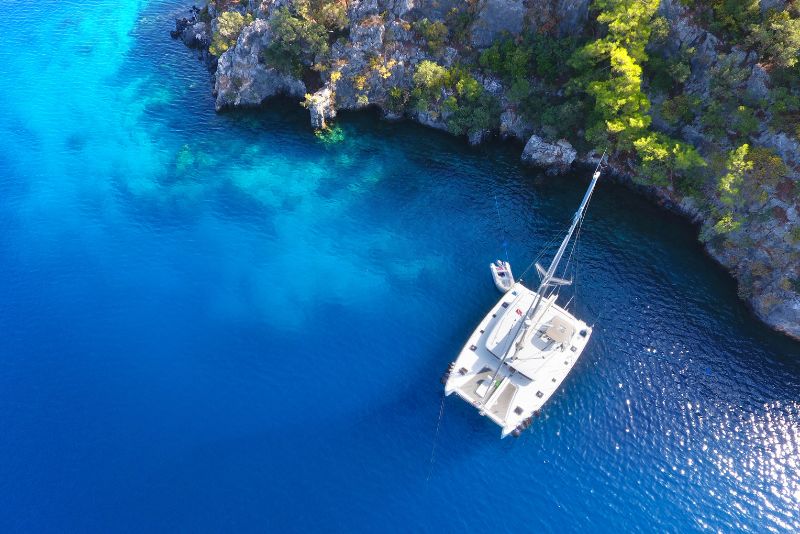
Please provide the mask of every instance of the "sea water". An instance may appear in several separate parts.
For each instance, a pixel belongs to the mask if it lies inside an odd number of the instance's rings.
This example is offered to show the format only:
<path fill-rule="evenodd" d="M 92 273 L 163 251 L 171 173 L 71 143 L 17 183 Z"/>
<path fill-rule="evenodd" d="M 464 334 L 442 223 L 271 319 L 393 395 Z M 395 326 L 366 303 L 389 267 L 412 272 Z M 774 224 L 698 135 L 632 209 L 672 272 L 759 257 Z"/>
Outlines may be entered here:
<path fill-rule="evenodd" d="M 576 284 L 563 295 L 577 316 L 595 325 L 593 337 L 574 370 L 534 424 L 518 439 L 499 440 L 499 429 L 457 398 L 445 399 L 442 419 L 440 376 L 497 296 L 487 265 L 506 252 L 518 275 L 545 245 L 566 229 L 591 170 L 551 179 L 518 165 L 519 145 L 497 143 L 471 150 L 463 141 L 410 124 L 381 122 L 370 113 L 343 115 L 336 137 L 317 139 L 297 102 L 276 100 L 261 110 L 215 114 L 209 74 L 193 53 L 167 34 L 183 1 L 2 1 L 0 11 L 0 531 L 430 531 L 788 531 L 800 529 L 800 346 L 760 325 L 736 296 L 735 283 L 703 254 L 692 227 L 617 185 L 600 181 L 574 255 Z"/>

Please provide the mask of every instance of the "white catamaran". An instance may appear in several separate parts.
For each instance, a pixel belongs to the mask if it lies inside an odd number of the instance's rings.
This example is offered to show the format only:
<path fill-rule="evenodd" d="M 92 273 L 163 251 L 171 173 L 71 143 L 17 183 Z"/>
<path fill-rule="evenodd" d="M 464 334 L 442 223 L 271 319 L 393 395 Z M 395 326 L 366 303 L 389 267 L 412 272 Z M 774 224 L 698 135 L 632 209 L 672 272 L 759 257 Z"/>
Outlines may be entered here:
<path fill-rule="evenodd" d="M 572 282 L 555 276 L 560 262 L 576 229 L 583 218 L 589 201 L 600 175 L 599 164 L 569 229 L 547 270 L 536 264 L 541 281 L 536 291 L 527 288 L 520 282 L 515 283 L 481 321 L 445 375 L 445 394 L 455 393 L 478 409 L 481 415 L 487 416 L 502 428 L 501 436 L 518 435 L 531 424 L 532 417 L 547 402 L 569 373 L 584 349 L 592 333 L 592 328 L 558 305 L 556 288 Z"/>

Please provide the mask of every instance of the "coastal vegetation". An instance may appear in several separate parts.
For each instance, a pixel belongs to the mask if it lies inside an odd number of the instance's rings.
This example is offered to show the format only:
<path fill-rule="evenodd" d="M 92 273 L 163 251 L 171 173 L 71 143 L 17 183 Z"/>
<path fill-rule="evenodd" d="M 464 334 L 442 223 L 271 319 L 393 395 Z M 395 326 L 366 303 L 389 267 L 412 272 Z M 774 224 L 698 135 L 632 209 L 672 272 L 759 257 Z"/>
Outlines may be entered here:
<path fill-rule="evenodd" d="M 494 131 L 530 142 L 532 133 L 552 146 L 565 140 L 554 152 L 587 157 L 592 150 L 608 150 L 614 170 L 703 222 L 700 235 L 719 260 L 733 268 L 747 294 L 765 279 L 746 251 L 759 249 L 760 263 L 775 262 L 788 280 L 798 280 L 800 259 L 798 220 L 800 192 L 800 2 L 791 0 L 683 0 L 662 4 L 660 0 L 590 0 L 583 17 L 572 16 L 582 7 L 555 7 L 541 0 L 523 3 L 510 0 L 420 3 L 412 5 L 385 1 L 349 3 L 344 0 L 291 0 L 274 4 L 217 0 L 197 16 L 211 18 L 210 54 L 242 54 L 241 61 L 220 61 L 226 71 L 216 73 L 217 106 L 258 104 L 269 96 L 282 93 L 303 98 L 316 128 L 329 128 L 337 109 L 381 108 L 390 117 L 406 116 L 479 143 Z M 255 31 L 259 38 L 236 46 L 236 38 L 252 20 L 261 18 Z M 794 291 L 795 283 L 773 283 L 773 293 Z M 269 69 L 257 81 L 248 70 Z"/>
<path fill-rule="evenodd" d="M 325 69 L 324 61 L 330 49 L 330 45 L 336 35 L 345 29 L 348 23 L 345 1 L 307 0 L 299 0 L 288 6 L 280 7 L 270 21 L 270 27 L 273 33 L 273 39 L 263 55 L 265 61 L 285 72 L 301 77 L 305 68 L 312 66 L 319 70 Z"/>
<path fill-rule="evenodd" d="M 253 21 L 253 17 L 250 13 L 243 15 L 236 11 L 224 11 L 217 19 L 218 30 L 214 32 L 209 50 L 214 56 L 219 56 L 230 48 L 238 37 L 242 29 Z"/>
<path fill-rule="evenodd" d="M 741 55 L 729 49 L 712 66 L 708 91 L 705 95 L 685 90 L 696 49 L 688 46 L 672 47 L 670 23 L 658 13 L 659 0 L 592 0 L 590 22 L 579 32 L 560 34 L 544 25 L 498 35 L 487 47 L 471 47 L 469 34 L 481 7 L 473 0 L 447 10 L 443 16 L 421 15 L 401 23 L 401 31 L 410 31 L 428 55 L 411 68 L 410 85 L 390 85 L 379 104 L 396 112 L 420 112 L 442 120 L 450 132 L 461 136 L 498 128 L 504 99 L 528 122 L 552 138 L 564 137 L 580 149 L 605 148 L 626 161 L 634 178 L 642 184 L 673 188 L 683 194 L 703 199 L 703 189 L 712 190 L 720 204 L 734 194 L 752 193 L 768 181 L 757 169 L 747 173 L 729 169 L 733 164 L 729 156 L 748 144 L 766 122 L 772 131 L 800 136 L 800 16 L 793 2 L 765 11 L 757 0 L 682 0 L 697 22 L 735 47 L 758 54 L 771 85 L 768 95 L 753 95 L 741 90 L 751 72 L 742 65 Z M 326 73 L 334 88 L 342 83 L 342 57 L 333 57 L 330 49 L 337 40 L 346 39 L 351 29 L 346 0 L 296 0 L 276 6 L 268 20 L 272 36 L 261 56 L 262 62 L 297 78 L 308 79 L 311 72 Z M 209 52 L 218 57 L 233 45 L 242 28 L 254 20 L 248 2 L 217 2 L 226 9 L 218 15 Z M 367 66 L 349 76 L 357 106 L 370 105 L 369 92 L 372 72 L 388 80 L 397 61 L 375 52 L 368 57 Z M 679 135 L 685 127 L 696 128 L 716 145 L 701 154 L 697 146 Z M 485 75 L 498 77 L 503 85 L 503 98 L 485 88 Z M 359 23 L 362 27 L 384 25 L 387 13 L 368 16 Z M 456 61 L 441 61 L 448 47 L 455 47 Z M 741 187 L 725 187 L 731 176 L 742 176 Z M 714 224 L 720 232 L 737 228 L 735 224 Z M 393 42 L 396 30 L 389 28 L 387 41 Z"/>
<path fill-rule="evenodd" d="M 426 60 L 421 62 L 413 76 L 414 87 L 411 96 L 417 111 L 427 111 L 433 102 L 440 103 L 446 115 L 446 122 L 448 130 L 457 135 L 461 135 L 478 132 L 496 127 L 499 123 L 499 105 L 494 97 L 487 93 L 484 88 L 467 69 L 459 66 L 448 68 L 443 67 L 434 62 Z"/>

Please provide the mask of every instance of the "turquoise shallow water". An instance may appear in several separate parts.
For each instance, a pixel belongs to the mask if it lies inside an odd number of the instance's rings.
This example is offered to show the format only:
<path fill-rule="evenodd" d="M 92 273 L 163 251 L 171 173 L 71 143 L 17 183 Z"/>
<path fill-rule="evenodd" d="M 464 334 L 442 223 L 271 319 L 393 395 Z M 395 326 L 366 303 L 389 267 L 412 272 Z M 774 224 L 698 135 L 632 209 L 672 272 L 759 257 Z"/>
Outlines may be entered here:
<path fill-rule="evenodd" d="M 605 181 L 596 192 L 580 242 L 575 313 L 597 325 L 590 346 L 541 418 L 519 440 L 499 440 L 497 429 L 454 398 L 446 401 L 433 465 L 430 461 L 441 401 L 439 377 L 479 318 L 497 297 L 485 267 L 503 250 L 494 197 L 505 223 L 512 265 L 525 266 L 551 237 L 565 228 L 587 182 L 583 174 L 548 180 L 517 165 L 519 147 L 499 144 L 478 149 L 414 125 L 381 123 L 368 113 L 342 117 L 343 141 L 328 145 L 311 135 L 304 112 L 291 102 L 275 102 L 263 112 L 214 114 L 208 74 L 187 49 L 167 37 L 178 2 L 38 1 L 0 3 L 0 135 L 0 530 L 11 531 L 423 530 L 790 531 L 800 529 L 800 346 L 759 325 L 736 298 L 734 283 L 700 252 L 693 228 Z"/>

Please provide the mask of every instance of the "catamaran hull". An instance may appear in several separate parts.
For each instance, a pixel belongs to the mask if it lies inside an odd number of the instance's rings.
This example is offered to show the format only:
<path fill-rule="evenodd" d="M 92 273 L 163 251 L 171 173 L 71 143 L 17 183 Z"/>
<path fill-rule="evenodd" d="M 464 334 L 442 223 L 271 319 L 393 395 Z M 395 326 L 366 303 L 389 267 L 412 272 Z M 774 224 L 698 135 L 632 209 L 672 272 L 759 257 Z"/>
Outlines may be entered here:
<path fill-rule="evenodd" d="M 524 305 L 536 297 L 536 293 L 518 283 L 488 313 L 470 336 L 456 359 L 445 374 L 445 394 L 450 395 L 454 393 L 475 407 L 480 414 L 487 417 L 501 427 L 501 437 L 517 435 L 531 424 L 532 419 L 559 388 L 581 355 L 591 335 L 592 329 L 555 304 L 555 297 L 545 301 L 545 315 L 539 320 L 545 323 L 554 321 L 556 317 L 571 321 L 575 328 L 574 334 L 563 347 L 544 346 L 538 353 L 531 351 L 523 356 L 531 359 L 526 361 L 522 357 L 506 361 L 501 365 L 501 359 L 489 349 L 498 336 L 512 336 L 519 325 L 513 318 L 522 316 L 517 310 L 524 313 Z"/>
<path fill-rule="evenodd" d="M 593 329 L 556 304 L 559 287 L 572 284 L 570 280 L 555 275 L 576 229 L 583 219 L 586 208 L 599 178 L 603 154 L 569 228 L 547 270 L 536 264 L 541 280 L 537 290 L 533 291 L 520 283 L 514 284 L 483 319 L 470 337 L 447 375 L 445 389 L 447 395 L 455 393 L 501 427 L 501 436 L 517 435 L 530 425 L 532 416 L 550 399 L 572 369 L 583 351 L 591 335 Z M 506 267 L 498 262 L 492 266 L 493 276 Z"/>

